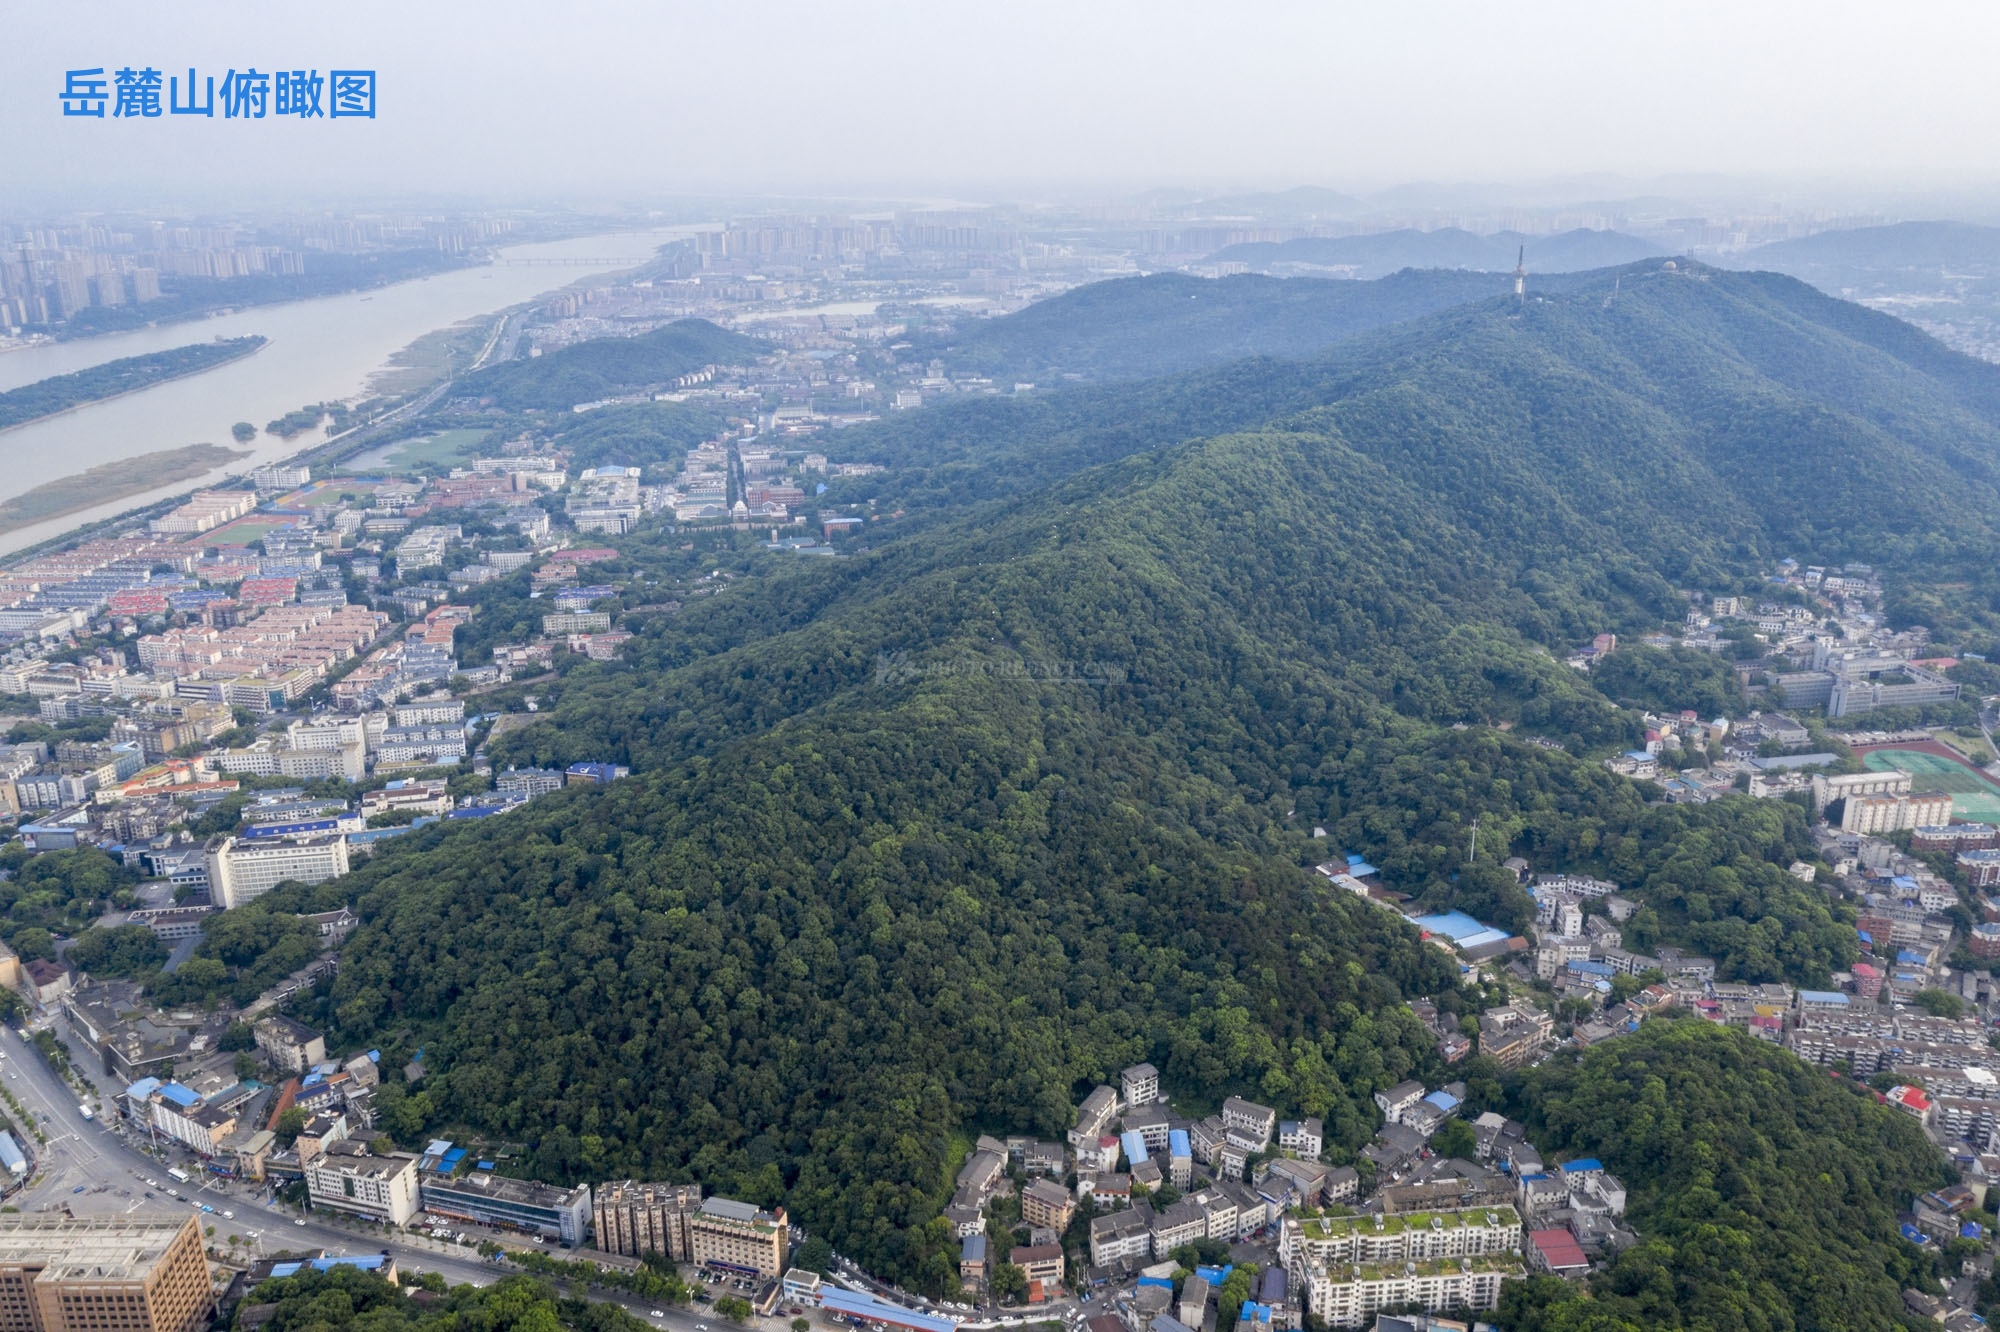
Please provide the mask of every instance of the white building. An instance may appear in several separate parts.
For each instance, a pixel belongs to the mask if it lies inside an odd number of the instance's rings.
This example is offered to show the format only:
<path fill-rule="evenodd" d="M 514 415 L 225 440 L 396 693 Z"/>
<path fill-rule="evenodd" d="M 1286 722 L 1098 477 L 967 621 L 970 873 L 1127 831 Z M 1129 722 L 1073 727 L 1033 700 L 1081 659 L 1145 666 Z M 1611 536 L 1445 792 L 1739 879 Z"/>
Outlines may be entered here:
<path fill-rule="evenodd" d="M 1489 1311 L 1497 1308 L 1503 1281 L 1525 1277 L 1525 1268 L 1519 1256 L 1502 1256 L 1475 1260 L 1441 1260 L 1374 1267 L 1356 1266 L 1313 1273 L 1302 1285 L 1308 1309 L 1333 1328 L 1357 1328 L 1369 1325 L 1379 1311 L 1417 1306 L 1429 1311 Z"/>
<path fill-rule="evenodd" d="M 464 704 L 461 700 L 447 698 L 416 700 L 393 708 L 394 725 L 399 728 L 463 723 L 464 717 Z"/>
<path fill-rule="evenodd" d="M 1355 1264 L 1382 1264 L 1520 1254 L 1524 1233 L 1520 1215 L 1510 1206 L 1421 1213 L 1404 1216 L 1371 1215 L 1340 1217 L 1286 1218 L 1281 1229 L 1279 1254 L 1289 1268 L 1341 1268 Z"/>
<path fill-rule="evenodd" d="M 1231 1096 L 1223 1102 L 1221 1118 L 1226 1129 L 1236 1130 L 1248 1140 L 1254 1140 L 1259 1151 L 1268 1145 L 1277 1123 L 1277 1115 L 1274 1109 Z"/>
<path fill-rule="evenodd" d="M 1323 1122 L 1317 1118 L 1307 1118 L 1296 1121 L 1284 1121 L 1280 1124 L 1278 1142 L 1281 1149 L 1295 1154 L 1308 1160 L 1317 1159 L 1323 1150 Z"/>
<path fill-rule="evenodd" d="M 1121 1090 L 1123 1104 L 1128 1108 L 1150 1105 L 1160 1097 L 1160 1078 L 1157 1070 L 1151 1063 L 1142 1063 L 1124 1069 L 1121 1074 Z"/>
<path fill-rule="evenodd" d="M 315 1206 L 325 1206 L 401 1226 L 407 1223 L 419 1209 L 418 1157 L 405 1152 L 381 1156 L 370 1154 L 365 1144 L 345 1139 L 328 1143 L 324 1152 L 304 1168 L 310 1199 Z"/>
<path fill-rule="evenodd" d="M 224 909 L 241 906 L 260 897 L 282 882 L 318 883 L 349 872 L 348 848 L 344 836 L 312 836 L 295 841 L 247 842 L 228 836 L 207 850 L 208 874 L 212 901 Z"/>

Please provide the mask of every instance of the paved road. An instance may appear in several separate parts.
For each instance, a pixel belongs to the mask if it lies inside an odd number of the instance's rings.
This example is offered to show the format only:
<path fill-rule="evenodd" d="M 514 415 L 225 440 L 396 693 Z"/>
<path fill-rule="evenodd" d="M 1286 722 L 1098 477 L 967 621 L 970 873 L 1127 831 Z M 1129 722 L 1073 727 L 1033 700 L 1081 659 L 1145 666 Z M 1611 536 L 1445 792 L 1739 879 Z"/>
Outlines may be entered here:
<path fill-rule="evenodd" d="M 26 1211 L 65 1205 L 78 1215 L 99 1215 L 148 1209 L 176 1211 L 205 1202 L 216 1210 L 203 1216 L 204 1225 L 213 1224 L 218 1242 L 235 1233 L 257 1252 L 325 1248 L 334 1252 L 361 1252 L 389 1248 L 399 1265 L 439 1271 L 451 1282 L 491 1283 L 498 1269 L 474 1257 L 455 1257 L 430 1247 L 351 1230 L 265 1203 L 263 1189 L 212 1180 L 186 1187 L 166 1176 L 167 1162 L 146 1154 L 109 1125 L 104 1117 L 84 1120 L 74 1092 L 12 1028 L 0 1027 L 0 1078 L 48 1136 L 47 1144 L 40 1147 L 36 1175 L 27 1189 L 9 1201 Z M 168 1190 L 185 1195 L 179 1201 Z"/>
<path fill-rule="evenodd" d="M 303 1250 L 355 1253 L 388 1250 L 402 1270 L 440 1273 L 451 1284 L 489 1284 L 513 1269 L 480 1259 L 463 1247 L 417 1235 L 386 1237 L 379 1231 L 331 1213 L 305 1213 L 273 1203 L 264 1187 L 209 1178 L 184 1185 L 167 1175 L 169 1160 L 147 1153 L 143 1138 L 127 1136 L 111 1125 L 110 1080 L 93 1075 L 90 1080 L 106 1098 L 97 1119 L 83 1118 L 76 1093 L 13 1028 L 0 1024 L 0 1079 L 49 1137 L 46 1145 L 24 1144 L 37 1153 L 33 1182 L 10 1201 L 25 1212 L 66 1206 L 77 1215 L 105 1215 L 144 1209 L 172 1212 L 205 1203 L 215 1210 L 201 1215 L 204 1226 L 213 1225 L 218 1244 L 237 1234 L 246 1248 L 264 1255 Z M 650 1302 L 611 1289 L 592 1288 L 590 1299 L 616 1304 L 649 1323 L 676 1332 L 727 1332 L 733 1325 L 699 1305 L 690 1310 L 663 1309 L 661 1318 L 652 1318 Z M 1063 1300 L 1031 1312 L 1004 1310 L 997 1322 L 1063 1320 L 1073 1329 L 1090 1307 Z M 844 1265 L 845 1274 L 888 1298 L 919 1307 L 923 1304 L 864 1277 L 857 1269 Z M 751 1319 L 751 1327 L 773 1332 L 788 1328 L 788 1314 L 774 1319 Z"/>
<path fill-rule="evenodd" d="M 387 1237 L 377 1230 L 325 1213 L 305 1213 L 273 1203 L 264 1187 L 209 1178 L 185 1186 L 167 1175 L 168 1161 L 145 1152 L 143 1139 L 129 1139 L 100 1115 L 94 1120 L 83 1119 L 75 1092 L 12 1027 L 0 1026 L 0 1079 L 49 1137 L 39 1149 L 32 1184 L 9 1201 L 26 1212 L 65 1206 L 78 1215 L 106 1215 L 147 1209 L 173 1213 L 205 1202 L 215 1211 L 201 1215 L 204 1226 L 213 1225 L 218 1244 L 237 1234 L 248 1249 L 261 1254 L 324 1249 L 335 1254 L 388 1250 L 404 1271 L 439 1272 L 449 1283 L 487 1285 L 514 1270 L 476 1257 L 466 1248 L 416 1235 Z M 677 1332 L 722 1332 L 728 1322 L 703 1310 L 662 1310 L 662 1318 L 650 1318 L 650 1302 L 601 1287 L 588 1292 L 591 1299 L 616 1304 L 653 1325 Z M 775 1330 L 787 1319 L 752 1321 Z"/>

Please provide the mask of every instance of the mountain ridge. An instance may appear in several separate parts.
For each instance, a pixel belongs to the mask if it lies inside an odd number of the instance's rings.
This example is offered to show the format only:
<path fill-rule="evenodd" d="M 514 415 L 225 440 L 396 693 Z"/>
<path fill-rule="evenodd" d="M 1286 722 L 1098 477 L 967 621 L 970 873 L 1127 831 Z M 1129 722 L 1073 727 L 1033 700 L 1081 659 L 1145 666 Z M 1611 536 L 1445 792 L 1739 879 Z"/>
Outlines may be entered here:
<path fill-rule="evenodd" d="M 1255 360 L 1160 380 L 934 408 L 841 437 L 847 456 L 890 464 L 880 477 L 842 478 L 841 503 L 876 502 L 868 549 L 835 561 L 625 537 L 609 578 L 735 576 L 722 592 L 647 623 L 618 662 L 582 665 L 546 689 L 542 717 L 492 745 L 495 764 L 629 760 L 635 776 L 600 790 L 558 793 L 502 820 L 412 833 L 321 894 L 354 898 L 361 918 L 336 979 L 308 1007 L 339 1039 L 427 1055 L 422 1087 L 386 1086 L 381 1118 L 399 1138 L 457 1128 L 522 1140 L 542 1177 L 691 1176 L 734 1196 L 777 1202 L 876 1270 L 943 1289 L 956 1248 L 940 1217 L 954 1141 L 972 1126 L 1057 1135 L 1084 1087 L 1146 1057 L 1191 1104 L 1240 1093 L 1325 1120 L 1337 1160 L 1374 1132 L 1373 1090 L 1443 1071 L 1405 1002 L 1429 994 L 1451 1013 L 1477 1006 L 1442 955 L 1389 912 L 1328 888 L 1308 866 L 1342 847 L 1364 853 L 1414 905 L 1459 908 L 1519 930 L 1534 914 L 1504 856 L 1611 878 L 1641 905 L 1635 929 L 1716 960 L 1722 977 L 1822 985 L 1856 957 L 1852 911 L 1786 872 L 1813 851 L 1804 809 L 1784 800 L 1666 806 L 1593 759 L 1636 740 L 1638 721 L 1560 659 L 1565 645 L 1678 617 L 1686 589 L 1745 587 L 1778 555 L 1881 548 L 1886 578 L 1935 556 L 1943 533 L 1975 554 L 1988 539 L 2000 416 L 1986 406 L 1998 376 L 1790 282 L 1647 262 L 1530 294 L 1485 298 L 1343 342 L 1307 361 Z M 510 621 L 530 606 L 525 572 L 481 586 L 482 614 Z M 1759 456 L 1779 474 L 1761 489 L 1744 469 Z M 1859 478 L 1823 474 L 1862 457 L 1875 469 Z M 1908 500 L 1915 516 L 1880 513 L 1884 494 Z M 891 517 L 919 496 L 930 516 Z"/>

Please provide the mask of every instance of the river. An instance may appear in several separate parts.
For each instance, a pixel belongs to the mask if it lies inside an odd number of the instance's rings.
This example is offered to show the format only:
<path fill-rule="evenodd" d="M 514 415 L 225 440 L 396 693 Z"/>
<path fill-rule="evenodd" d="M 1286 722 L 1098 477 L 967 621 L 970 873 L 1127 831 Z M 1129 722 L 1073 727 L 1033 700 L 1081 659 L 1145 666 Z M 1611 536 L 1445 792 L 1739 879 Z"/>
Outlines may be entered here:
<path fill-rule="evenodd" d="M 251 457 L 231 466 L 231 471 L 282 458 L 321 438 L 317 431 L 287 443 L 260 432 L 263 424 L 307 403 L 356 399 L 392 355 L 424 334 L 523 302 L 595 273 L 631 267 L 649 258 L 658 246 L 692 231 L 692 227 L 618 233 L 504 248 L 501 263 L 440 274 L 367 291 L 239 310 L 226 315 L 0 354 L 0 391 L 116 359 L 217 338 L 259 333 L 270 341 L 260 352 L 225 366 L 0 433 L 0 500 L 117 459 L 204 442 L 235 447 L 230 426 L 244 420 L 260 426 Z M 81 523 L 135 507 L 152 496 L 134 494 L 102 507 L 0 535 L 0 553 L 35 544 Z M 605 261 L 586 265 L 508 264 L 525 259 L 588 259 Z M 202 484 L 199 480 L 176 483 L 156 493 L 163 495 Z"/>

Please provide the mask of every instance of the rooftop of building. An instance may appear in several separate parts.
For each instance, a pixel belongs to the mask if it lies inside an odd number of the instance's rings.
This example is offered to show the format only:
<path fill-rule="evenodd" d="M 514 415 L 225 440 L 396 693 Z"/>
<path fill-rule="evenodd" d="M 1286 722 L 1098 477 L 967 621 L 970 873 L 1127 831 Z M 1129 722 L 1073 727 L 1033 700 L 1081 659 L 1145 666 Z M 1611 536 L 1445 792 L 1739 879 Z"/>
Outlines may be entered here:
<path fill-rule="evenodd" d="M 499 1175 L 487 1170 L 476 1170 L 462 1177 L 427 1181 L 425 1187 L 427 1194 L 434 1191 L 461 1197 L 477 1196 L 527 1206 L 548 1207 L 573 1205 L 589 1193 L 587 1184 L 566 1188 Z M 709 1206 L 704 1202 L 702 1210 L 707 1211 Z"/>
<path fill-rule="evenodd" d="M 410 1153 L 373 1154 L 364 1140 L 338 1140 L 327 1145 L 321 1163 L 315 1163 L 321 1168 L 361 1176 L 386 1179 L 414 1166 L 418 1158 Z"/>
<path fill-rule="evenodd" d="M 625 1180 L 607 1182 L 593 1193 L 597 1201 L 608 1204 L 623 1202 L 669 1204 L 684 1208 L 697 1207 L 701 1201 L 701 1186 L 697 1184 L 681 1184 L 646 1182 Z"/>
<path fill-rule="evenodd" d="M 77 1218 L 45 1214 L 0 1216 L 0 1265 L 41 1264 L 52 1278 L 81 1281 L 142 1281 L 163 1257 L 170 1245 L 194 1223 L 193 1218 L 167 1214 Z"/>
<path fill-rule="evenodd" d="M 1339 1262 L 1328 1263 L 1325 1276 L 1334 1281 L 1375 1281 L 1455 1275 L 1462 1272 L 1495 1273 L 1505 1276 L 1519 1276 L 1525 1273 L 1524 1265 L 1518 1254 L 1500 1253 L 1471 1257 L 1356 1265 Z"/>
<path fill-rule="evenodd" d="M 1452 1229 L 1469 1225 L 1519 1225 L 1519 1216 L 1511 1206 L 1498 1205 L 1467 1210 L 1420 1211 L 1399 1215 L 1375 1215 L 1309 1218 L 1301 1222 L 1301 1233 L 1308 1240 L 1327 1240 L 1355 1232 L 1367 1235 L 1392 1235 L 1411 1230 Z"/>

